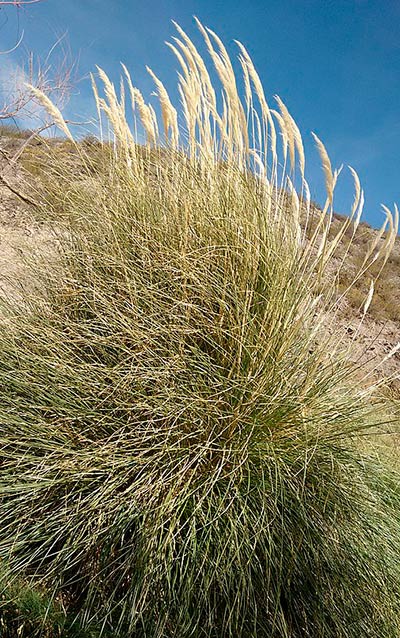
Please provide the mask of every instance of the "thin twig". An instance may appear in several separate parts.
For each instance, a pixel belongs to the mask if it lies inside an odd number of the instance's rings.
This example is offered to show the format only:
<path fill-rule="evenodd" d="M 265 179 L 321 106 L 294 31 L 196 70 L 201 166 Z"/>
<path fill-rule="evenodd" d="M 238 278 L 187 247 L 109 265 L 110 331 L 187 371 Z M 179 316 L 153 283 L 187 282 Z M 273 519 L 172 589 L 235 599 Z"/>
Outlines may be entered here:
<path fill-rule="evenodd" d="M 0 175 L 0 182 L 4 185 L 14 194 L 21 199 L 24 203 L 37 207 L 38 205 L 35 201 L 31 199 L 27 196 L 23 194 L 12 186 L 6 179 L 4 176 Z"/>

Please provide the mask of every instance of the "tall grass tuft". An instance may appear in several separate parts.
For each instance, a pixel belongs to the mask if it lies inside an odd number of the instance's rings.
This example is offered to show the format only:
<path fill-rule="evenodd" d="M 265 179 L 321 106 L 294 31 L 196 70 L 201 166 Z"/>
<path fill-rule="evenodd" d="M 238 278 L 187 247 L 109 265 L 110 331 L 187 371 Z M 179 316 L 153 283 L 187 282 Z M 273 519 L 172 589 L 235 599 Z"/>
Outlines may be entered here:
<path fill-rule="evenodd" d="M 4 593 L 21 574 L 30 587 L 44 588 L 82 631 L 97 627 L 96 634 L 141 638 L 393 638 L 400 635 L 400 496 L 398 474 L 361 450 L 357 442 L 383 419 L 343 348 L 332 318 L 340 310 L 336 273 L 330 274 L 338 246 L 356 233 L 364 198 L 355 172 L 355 199 L 348 221 L 332 236 L 333 196 L 337 178 L 321 140 L 316 139 L 327 183 L 327 201 L 322 213 L 313 212 L 304 175 L 305 161 L 300 132 L 281 100 L 276 110 L 269 107 L 259 78 L 245 49 L 240 45 L 243 89 L 223 44 L 213 32 L 199 25 L 214 67 L 210 70 L 188 36 L 179 28 L 171 46 L 180 63 L 181 110 L 177 113 L 162 82 L 151 72 L 159 96 L 161 120 L 132 83 L 126 67 L 120 96 L 104 72 L 98 71 L 103 91 L 92 81 L 104 138 L 98 145 L 49 145 L 40 198 L 43 218 L 52 223 L 57 237 L 57 253 L 31 265 L 37 286 L 18 306 L 3 298 L 0 332 L 0 556 L 6 575 L 2 577 Z M 389 212 L 380 241 L 370 248 L 357 276 L 385 261 L 396 235 L 398 212 Z"/>

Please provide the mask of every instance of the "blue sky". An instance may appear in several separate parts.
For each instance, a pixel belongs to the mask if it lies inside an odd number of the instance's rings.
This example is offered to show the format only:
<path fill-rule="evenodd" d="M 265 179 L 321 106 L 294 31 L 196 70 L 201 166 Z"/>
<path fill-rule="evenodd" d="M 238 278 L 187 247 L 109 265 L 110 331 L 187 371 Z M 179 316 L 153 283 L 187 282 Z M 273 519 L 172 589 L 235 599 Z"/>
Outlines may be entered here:
<path fill-rule="evenodd" d="M 192 0 L 84 0 L 45 0 L 24 9 L 7 8 L 0 11 L 0 48 L 4 51 L 12 46 L 24 29 L 23 45 L 9 57 L 16 63 L 30 50 L 44 57 L 59 36 L 67 33 L 64 43 L 68 45 L 74 58 L 79 58 L 79 79 L 67 108 L 69 117 L 82 121 L 93 113 L 89 82 L 85 77 L 98 63 L 114 80 L 118 78 L 120 61 L 126 62 L 137 85 L 148 98 L 154 87 L 144 68 L 146 64 L 152 67 L 176 97 L 173 87 L 176 81 L 177 62 L 164 43 L 176 33 L 170 19 L 176 20 L 201 47 L 201 42 L 192 17 L 196 15 L 220 35 L 233 55 L 237 52 L 233 40 L 238 39 L 247 47 L 262 79 L 267 96 L 280 95 L 299 125 L 305 141 L 308 163 L 307 175 L 313 197 L 320 202 L 323 196 L 323 181 L 311 135 L 312 130 L 325 142 L 334 166 L 350 164 L 358 171 L 365 190 L 366 200 L 364 219 L 376 227 L 383 219 L 380 202 L 392 207 L 394 201 L 400 203 L 400 0 Z M 338 212 L 346 213 L 351 204 L 351 179 L 345 174 L 337 194 L 336 207 Z"/>

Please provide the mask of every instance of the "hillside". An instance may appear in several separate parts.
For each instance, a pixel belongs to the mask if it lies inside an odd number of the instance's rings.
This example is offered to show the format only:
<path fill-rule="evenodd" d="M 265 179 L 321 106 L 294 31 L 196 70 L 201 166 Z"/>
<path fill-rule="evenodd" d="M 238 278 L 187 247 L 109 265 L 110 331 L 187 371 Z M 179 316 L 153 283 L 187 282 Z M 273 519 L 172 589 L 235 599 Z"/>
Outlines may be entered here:
<path fill-rule="evenodd" d="M 325 183 L 326 201 L 322 208 L 310 198 L 316 184 L 307 183 L 308 154 L 298 125 L 278 95 L 271 109 L 260 76 L 243 44 L 234 61 L 219 36 L 195 18 L 206 56 L 178 23 L 170 47 L 180 67 L 174 92 L 167 92 L 167 67 L 162 63 L 162 80 L 147 66 L 156 92 L 138 88 L 124 63 L 118 85 L 99 65 L 91 77 L 98 136 L 82 137 L 47 87 L 24 84 L 45 125 L 40 133 L 0 127 L 0 638 L 400 638 L 400 292 L 400 212 L 384 206 L 385 224 L 377 231 L 362 222 L 364 195 L 358 176 L 349 166 L 355 191 L 346 217 L 334 212 L 338 177 L 322 140 L 312 133 Z M 389 199 L 393 183 L 389 178 L 384 189 Z"/>
<path fill-rule="evenodd" d="M 33 252 L 45 255 L 55 251 L 55 237 L 49 224 L 35 215 L 35 208 L 21 198 L 34 199 L 35 182 L 49 144 L 52 149 L 63 144 L 60 139 L 42 140 L 26 132 L 3 126 L 0 130 L 0 174 L 7 183 L 0 183 L 0 225 L 1 231 L 0 278 L 2 289 L 19 299 L 23 298 L 24 292 L 34 285 L 32 281 L 28 281 L 24 261 Z M 368 361 L 371 368 L 376 368 L 375 376 L 378 380 L 381 374 L 390 379 L 384 391 L 389 397 L 400 398 L 400 379 L 395 378 L 400 372 L 400 351 L 384 363 L 380 363 L 400 340 L 400 237 L 398 237 L 393 250 L 376 284 L 372 303 L 361 323 L 362 311 L 369 288 L 370 276 L 363 277 L 347 292 L 340 305 L 340 310 L 335 317 L 336 325 L 340 326 L 343 345 L 354 342 L 354 356 L 364 362 Z M 339 287 L 339 294 L 345 292 L 355 273 L 362 263 L 367 246 L 373 243 L 378 232 L 362 220 L 353 242 L 346 248 L 345 267 L 342 271 Z M 332 223 L 332 237 L 345 221 L 345 216 L 335 213 Z M 335 257 L 338 266 L 346 245 L 344 241 L 342 252 Z M 90 149 L 91 139 L 81 142 Z M 17 196 L 11 189 L 15 189 L 22 197 Z M 351 227 L 347 232 L 347 239 L 351 234 Z"/>
<path fill-rule="evenodd" d="M 360 638 L 398 635 L 400 577 L 398 562 L 400 535 L 395 419 L 397 384 L 399 319 L 393 310 L 399 243 L 393 232 L 386 237 L 396 244 L 366 317 L 363 308 L 370 284 L 362 279 L 346 291 L 363 264 L 362 250 L 375 242 L 377 232 L 363 224 L 354 241 L 346 220 L 335 215 L 330 226 L 316 205 L 310 208 L 294 194 L 254 178 L 232 140 L 226 142 L 232 165 L 204 144 L 204 159 L 150 143 L 139 147 L 128 135 L 123 114 L 114 104 L 110 114 L 119 137 L 115 147 L 92 140 L 48 140 L 7 130 L 0 138 L 2 184 L 0 188 L 1 272 L 0 371 L 2 440 L 0 507 L 2 516 L 0 628 L 8 638 L 50 637 L 255 638 Z M 384 236 L 367 258 L 371 272 L 387 254 Z"/>

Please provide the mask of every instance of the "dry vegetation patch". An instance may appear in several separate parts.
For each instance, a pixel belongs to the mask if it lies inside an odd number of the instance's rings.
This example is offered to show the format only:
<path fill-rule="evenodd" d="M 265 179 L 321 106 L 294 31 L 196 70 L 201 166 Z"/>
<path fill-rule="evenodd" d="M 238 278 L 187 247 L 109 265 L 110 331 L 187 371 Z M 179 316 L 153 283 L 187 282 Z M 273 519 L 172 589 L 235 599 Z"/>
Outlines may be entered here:
<path fill-rule="evenodd" d="M 161 123 L 124 68 L 125 88 L 120 96 L 104 72 L 99 70 L 104 96 L 94 82 L 95 103 L 113 130 L 114 143 L 74 142 L 60 113 L 36 90 L 68 140 L 29 140 L 11 178 L 22 188 L 29 184 L 32 209 L 14 208 L 19 196 L 8 192 L 11 228 L 17 240 L 28 232 L 24 258 L 8 276 L 22 282 L 24 311 L 9 287 L 0 326 L 0 497 L 1 623 L 7 614 L 10 628 L 22 594 L 13 587 L 22 581 L 38 602 L 33 617 L 25 613 L 17 631 L 27 636 L 52 618 L 57 631 L 80 635 L 161 638 L 392 638 L 399 636 L 400 594 L 400 501 L 398 469 L 388 453 L 378 455 L 362 443 L 396 418 L 378 396 L 381 372 L 374 362 L 364 366 L 362 357 L 382 359 L 389 376 L 398 362 L 387 332 L 371 340 L 370 330 L 382 320 L 373 317 L 369 281 L 360 314 L 353 311 L 350 294 L 363 291 L 364 274 L 375 280 L 396 241 L 399 211 L 387 212 L 387 231 L 380 236 L 359 225 L 363 195 L 355 172 L 355 202 L 348 221 L 333 215 L 333 192 L 337 178 L 322 142 L 316 140 L 326 178 L 327 200 L 323 213 L 311 205 L 304 174 L 305 158 L 300 132 L 281 100 L 270 110 L 259 78 L 245 49 L 239 45 L 246 94 L 242 100 L 228 53 L 217 35 L 198 24 L 224 95 L 222 111 L 203 59 L 182 29 L 172 46 L 182 66 L 183 133 L 164 85 L 152 74 L 160 100 Z M 125 115 L 128 95 L 147 143 L 139 147 Z M 356 238 L 370 236 L 362 258 Z M 384 329 L 396 331 L 396 321 L 384 319 Z"/>

